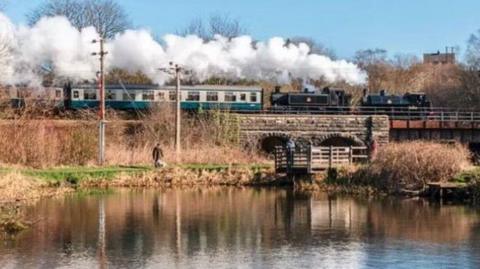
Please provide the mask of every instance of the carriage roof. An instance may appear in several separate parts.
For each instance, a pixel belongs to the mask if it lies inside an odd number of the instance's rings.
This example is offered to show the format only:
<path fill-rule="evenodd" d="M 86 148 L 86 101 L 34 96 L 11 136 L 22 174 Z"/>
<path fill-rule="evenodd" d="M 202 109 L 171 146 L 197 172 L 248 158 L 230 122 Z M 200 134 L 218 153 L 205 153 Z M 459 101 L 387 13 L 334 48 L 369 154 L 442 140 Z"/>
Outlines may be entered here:
<path fill-rule="evenodd" d="M 206 85 L 196 85 L 194 86 L 182 86 L 180 90 L 201 91 L 246 91 L 257 92 L 263 90 L 257 86 L 238 86 Z M 129 84 L 125 85 L 117 84 L 109 84 L 105 86 L 105 90 L 125 89 L 132 90 L 175 90 L 175 86 L 170 86 L 148 85 L 137 85 Z M 98 87 L 94 84 L 85 84 L 81 85 L 75 85 L 71 87 L 74 89 L 90 89 Z"/>

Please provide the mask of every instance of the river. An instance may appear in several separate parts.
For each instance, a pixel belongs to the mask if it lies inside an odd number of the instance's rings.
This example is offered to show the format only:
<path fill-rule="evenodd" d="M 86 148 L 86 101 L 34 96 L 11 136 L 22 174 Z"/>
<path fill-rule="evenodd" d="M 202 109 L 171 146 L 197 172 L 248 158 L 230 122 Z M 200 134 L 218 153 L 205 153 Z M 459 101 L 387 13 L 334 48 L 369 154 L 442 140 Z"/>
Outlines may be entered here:
<path fill-rule="evenodd" d="M 94 195 L 73 195 L 61 198 L 45 200 L 27 209 L 27 215 L 36 222 L 32 228 L 23 232 L 14 240 L 3 241 L 0 247 L 0 268 L 216 268 L 480 268 L 480 212 L 475 209 L 458 205 L 441 205 L 422 200 L 382 199 L 357 199 L 345 197 L 329 197 L 325 194 L 311 195 L 296 193 L 286 189 L 214 188 L 210 189 L 157 191 L 153 190 L 120 190 Z"/>

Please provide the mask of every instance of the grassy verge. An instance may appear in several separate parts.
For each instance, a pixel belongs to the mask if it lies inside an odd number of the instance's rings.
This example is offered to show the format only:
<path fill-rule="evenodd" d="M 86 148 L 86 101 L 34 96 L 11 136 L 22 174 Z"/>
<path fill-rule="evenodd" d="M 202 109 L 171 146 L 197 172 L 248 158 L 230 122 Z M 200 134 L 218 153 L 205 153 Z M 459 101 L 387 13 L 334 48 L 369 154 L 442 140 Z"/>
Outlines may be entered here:
<path fill-rule="evenodd" d="M 111 166 L 107 167 L 65 167 L 41 169 L 23 168 L 12 168 L 8 167 L 0 168 L 0 174 L 6 174 L 15 172 L 27 176 L 51 183 L 67 181 L 71 183 L 77 183 L 86 180 L 93 180 L 97 179 L 106 180 L 111 180 L 121 175 L 125 175 L 132 176 L 141 175 L 147 172 L 155 172 L 154 168 L 150 166 Z M 177 168 L 187 170 L 217 172 L 225 171 L 229 169 L 247 169 L 256 172 L 271 168 L 273 165 L 263 164 L 235 164 L 231 165 L 221 164 L 183 164 L 181 165 L 168 167 L 171 168 Z"/>
<path fill-rule="evenodd" d="M 463 171 L 462 171 L 453 177 L 451 181 L 457 183 L 462 183 L 469 184 L 479 180 L 480 178 L 480 167 L 477 166 L 470 169 Z"/>
<path fill-rule="evenodd" d="M 78 181 L 86 179 L 111 179 L 120 174 L 120 173 L 133 174 L 139 173 L 151 170 L 151 168 L 144 166 L 129 167 L 114 166 L 112 167 L 106 167 L 102 168 L 98 167 L 69 167 L 51 168 L 43 169 L 21 168 L 0 168 L 0 174 L 5 174 L 14 172 L 37 179 L 48 182 L 59 182 L 67 180 L 68 181 Z"/>

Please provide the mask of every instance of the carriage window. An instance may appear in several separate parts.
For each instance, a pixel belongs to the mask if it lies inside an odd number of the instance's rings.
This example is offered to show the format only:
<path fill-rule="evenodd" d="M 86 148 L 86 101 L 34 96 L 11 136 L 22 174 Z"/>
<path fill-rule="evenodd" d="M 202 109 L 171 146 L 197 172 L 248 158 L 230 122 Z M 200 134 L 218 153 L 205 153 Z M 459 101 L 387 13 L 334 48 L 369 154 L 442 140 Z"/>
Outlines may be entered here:
<path fill-rule="evenodd" d="M 78 99 L 79 97 L 79 91 L 73 91 L 73 98 L 74 98 Z"/>
<path fill-rule="evenodd" d="M 56 90 L 55 93 L 55 97 L 57 98 L 61 98 L 62 93 L 61 90 Z"/>
<path fill-rule="evenodd" d="M 96 92 L 94 91 L 85 91 L 84 94 L 84 99 L 87 100 L 94 100 L 98 99 L 96 97 Z"/>
<path fill-rule="evenodd" d="M 142 97 L 142 101 L 143 100 L 153 101 L 154 99 L 154 91 L 143 91 Z"/>
<path fill-rule="evenodd" d="M 200 99 L 200 93 L 195 91 L 196 92 L 191 91 L 193 92 L 188 92 L 187 99 L 187 101 L 199 101 Z"/>
<path fill-rule="evenodd" d="M 250 101 L 253 102 L 257 102 L 257 94 L 255 93 L 250 93 Z"/>
<path fill-rule="evenodd" d="M 114 100 L 115 98 L 115 92 L 114 92 L 110 90 L 106 92 L 106 99 L 109 100 Z"/>
<path fill-rule="evenodd" d="M 130 93 L 126 92 L 128 93 L 123 93 L 123 100 L 129 101 L 134 100 L 135 100 L 135 93 Z"/>
<path fill-rule="evenodd" d="M 158 92 L 157 96 L 158 94 L 158 100 L 161 101 L 165 101 L 165 93 L 163 92 Z"/>
<path fill-rule="evenodd" d="M 240 96 L 240 101 L 246 101 L 246 93 L 241 93 Z"/>
<path fill-rule="evenodd" d="M 216 92 L 207 92 L 207 101 L 213 102 L 217 102 L 218 100 L 218 93 Z"/>
<path fill-rule="evenodd" d="M 169 93 L 169 97 L 170 101 L 176 101 L 176 91 L 170 91 Z"/>
<path fill-rule="evenodd" d="M 233 93 L 225 93 L 225 102 L 236 102 L 236 95 Z"/>

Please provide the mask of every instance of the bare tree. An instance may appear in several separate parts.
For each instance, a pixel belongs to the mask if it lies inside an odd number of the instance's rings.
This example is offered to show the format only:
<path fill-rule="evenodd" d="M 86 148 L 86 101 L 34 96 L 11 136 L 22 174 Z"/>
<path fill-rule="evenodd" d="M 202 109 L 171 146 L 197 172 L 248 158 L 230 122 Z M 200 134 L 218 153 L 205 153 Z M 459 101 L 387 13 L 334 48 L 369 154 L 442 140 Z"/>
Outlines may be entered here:
<path fill-rule="evenodd" d="M 455 99 L 459 100 L 460 106 L 464 108 L 479 109 L 480 105 L 480 75 L 477 70 L 467 69 L 462 69 L 460 75 L 461 86 L 460 90 L 457 90 L 454 96 Z"/>
<path fill-rule="evenodd" d="M 385 49 L 375 48 L 376 49 L 371 49 L 359 50 L 355 53 L 354 60 L 356 63 L 362 67 L 364 67 L 375 64 L 384 63 L 387 61 L 387 52 Z"/>
<path fill-rule="evenodd" d="M 192 20 L 191 20 L 189 24 L 181 31 L 177 31 L 177 34 L 183 36 L 191 35 L 195 35 L 205 40 L 210 39 L 211 39 L 211 37 L 209 33 L 208 34 L 203 21 L 201 18 L 196 18 Z"/>
<path fill-rule="evenodd" d="M 316 41 L 312 38 L 306 37 L 295 37 L 287 39 L 287 43 L 292 43 L 297 45 L 301 43 L 305 43 L 306 44 L 310 47 L 310 51 L 312 54 L 316 54 L 328 56 L 330 58 L 335 60 L 336 58 L 335 52 L 330 48 L 328 48 L 321 43 Z"/>
<path fill-rule="evenodd" d="M 7 72 L 9 61 L 11 59 L 12 53 L 12 45 L 13 37 L 11 34 L 13 31 L 13 29 L 9 29 L 11 25 L 7 23 L 3 23 L 0 27 L 3 27 L 0 31 L 0 80 L 2 79 Z M 0 0 L 0 4 L 6 4 L 6 1 L 2 1 Z"/>
<path fill-rule="evenodd" d="M 222 15 L 217 14 L 210 16 L 210 17 L 207 23 L 206 23 L 200 18 L 193 19 L 183 30 L 177 32 L 177 34 L 184 36 L 189 35 L 196 35 L 200 37 L 205 40 L 212 40 L 216 35 L 220 35 L 228 38 L 232 38 L 237 37 L 246 33 L 245 28 L 241 25 L 240 20 L 234 19 L 227 15 Z"/>
<path fill-rule="evenodd" d="M 478 31 L 470 36 L 468 42 L 467 41 L 466 60 L 467 64 L 471 67 L 476 69 L 480 69 L 480 30 L 478 30 Z"/>
<path fill-rule="evenodd" d="M 228 38 L 233 38 L 241 35 L 245 33 L 246 31 L 241 25 L 237 19 L 233 19 L 227 15 L 217 15 L 210 16 L 209 22 L 210 34 L 214 35 L 218 34 Z"/>
<path fill-rule="evenodd" d="M 128 16 L 123 8 L 119 4 L 112 0 L 50 0 L 35 9 L 27 16 L 30 25 L 37 23 L 41 18 L 51 16 L 64 16 L 79 30 L 92 25 L 103 38 L 113 38 L 117 34 L 127 29 L 130 25 Z"/>
<path fill-rule="evenodd" d="M 410 54 L 396 54 L 390 61 L 393 66 L 400 69 L 407 69 L 411 67 L 416 64 L 418 64 L 421 62 L 420 61 L 417 56 Z"/>

